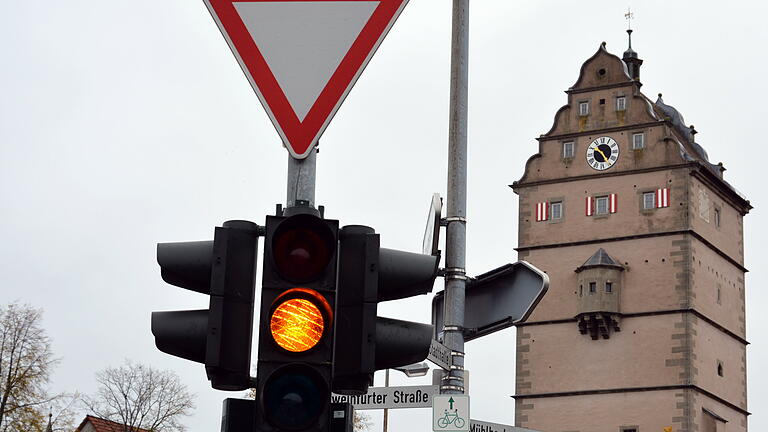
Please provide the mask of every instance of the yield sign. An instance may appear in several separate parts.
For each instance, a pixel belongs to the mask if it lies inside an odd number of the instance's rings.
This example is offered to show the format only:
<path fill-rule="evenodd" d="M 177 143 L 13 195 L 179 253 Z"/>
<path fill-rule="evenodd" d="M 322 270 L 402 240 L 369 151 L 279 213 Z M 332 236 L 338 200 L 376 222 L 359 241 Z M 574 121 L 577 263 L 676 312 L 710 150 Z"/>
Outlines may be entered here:
<path fill-rule="evenodd" d="M 293 158 L 305 158 L 312 149 L 404 7 L 408 0 L 204 0 L 207 6 Z"/>

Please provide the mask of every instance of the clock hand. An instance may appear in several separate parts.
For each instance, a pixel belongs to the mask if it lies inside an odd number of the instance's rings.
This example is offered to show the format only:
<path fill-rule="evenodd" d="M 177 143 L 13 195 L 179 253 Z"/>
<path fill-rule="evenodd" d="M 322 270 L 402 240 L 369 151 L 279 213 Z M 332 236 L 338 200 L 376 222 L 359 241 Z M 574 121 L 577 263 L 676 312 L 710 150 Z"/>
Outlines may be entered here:
<path fill-rule="evenodd" d="M 599 152 L 603 157 L 605 162 L 608 162 L 608 157 L 598 148 L 600 147 L 595 147 L 595 151 Z"/>

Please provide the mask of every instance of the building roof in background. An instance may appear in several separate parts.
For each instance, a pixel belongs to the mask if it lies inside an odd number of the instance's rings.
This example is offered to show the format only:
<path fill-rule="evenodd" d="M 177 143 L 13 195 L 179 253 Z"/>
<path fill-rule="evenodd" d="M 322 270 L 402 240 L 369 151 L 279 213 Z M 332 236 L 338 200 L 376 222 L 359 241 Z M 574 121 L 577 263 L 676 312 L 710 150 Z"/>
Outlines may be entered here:
<path fill-rule="evenodd" d="M 104 419 L 89 415 L 88 414 L 75 431 L 75 432 L 79 432 L 89 423 L 92 425 L 96 432 L 124 432 L 124 425 L 119 423 Z M 148 429 L 136 428 L 131 430 L 134 432 L 151 432 Z"/>

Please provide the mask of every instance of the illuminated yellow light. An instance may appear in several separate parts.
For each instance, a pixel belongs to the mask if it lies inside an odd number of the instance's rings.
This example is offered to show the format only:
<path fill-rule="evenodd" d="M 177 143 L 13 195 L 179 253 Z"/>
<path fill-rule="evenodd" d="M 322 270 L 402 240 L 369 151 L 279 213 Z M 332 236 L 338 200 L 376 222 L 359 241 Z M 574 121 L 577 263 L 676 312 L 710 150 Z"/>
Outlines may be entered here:
<path fill-rule="evenodd" d="M 309 350 L 317 344 L 322 337 L 324 328 L 324 318 L 319 308 L 311 301 L 300 298 L 294 298 L 281 303 L 272 314 L 270 322 L 270 328 L 273 338 L 278 345 L 291 352 L 301 352 Z"/>

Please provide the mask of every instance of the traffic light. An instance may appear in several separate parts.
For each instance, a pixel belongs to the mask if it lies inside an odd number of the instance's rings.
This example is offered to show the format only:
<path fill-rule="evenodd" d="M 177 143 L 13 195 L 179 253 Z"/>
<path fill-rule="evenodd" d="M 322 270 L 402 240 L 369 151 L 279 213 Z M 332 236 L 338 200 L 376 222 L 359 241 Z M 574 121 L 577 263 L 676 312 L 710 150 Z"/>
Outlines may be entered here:
<path fill-rule="evenodd" d="M 152 312 L 151 327 L 157 348 L 168 354 L 205 364 L 206 372 L 213 388 L 221 390 L 244 390 L 250 387 L 250 356 L 252 332 L 253 307 L 259 227 L 254 223 L 246 221 L 227 221 L 220 227 L 215 227 L 214 241 L 204 241 L 173 243 L 160 243 L 157 247 L 157 258 L 163 280 L 172 285 L 210 295 L 209 309 L 197 310 Z"/>
<path fill-rule="evenodd" d="M 354 225 L 342 227 L 339 236 L 339 273 L 337 291 L 336 323 L 333 391 L 340 394 L 364 394 L 372 381 L 374 371 L 401 366 L 421 361 L 427 357 L 434 328 L 430 325 L 387 318 L 377 317 L 377 302 L 406 298 L 430 292 L 438 272 L 439 256 L 421 254 L 382 248 L 379 243 L 379 235 L 370 227 Z"/>
<path fill-rule="evenodd" d="M 323 219 L 311 213 L 312 209 L 306 206 L 306 214 L 267 217 L 266 225 L 257 373 L 257 397 L 258 402 L 256 431 L 261 432 L 310 430 L 315 431 L 327 431 L 329 426 L 330 391 L 333 355 L 333 337 L 338 235 L 338 221 Z"/>

